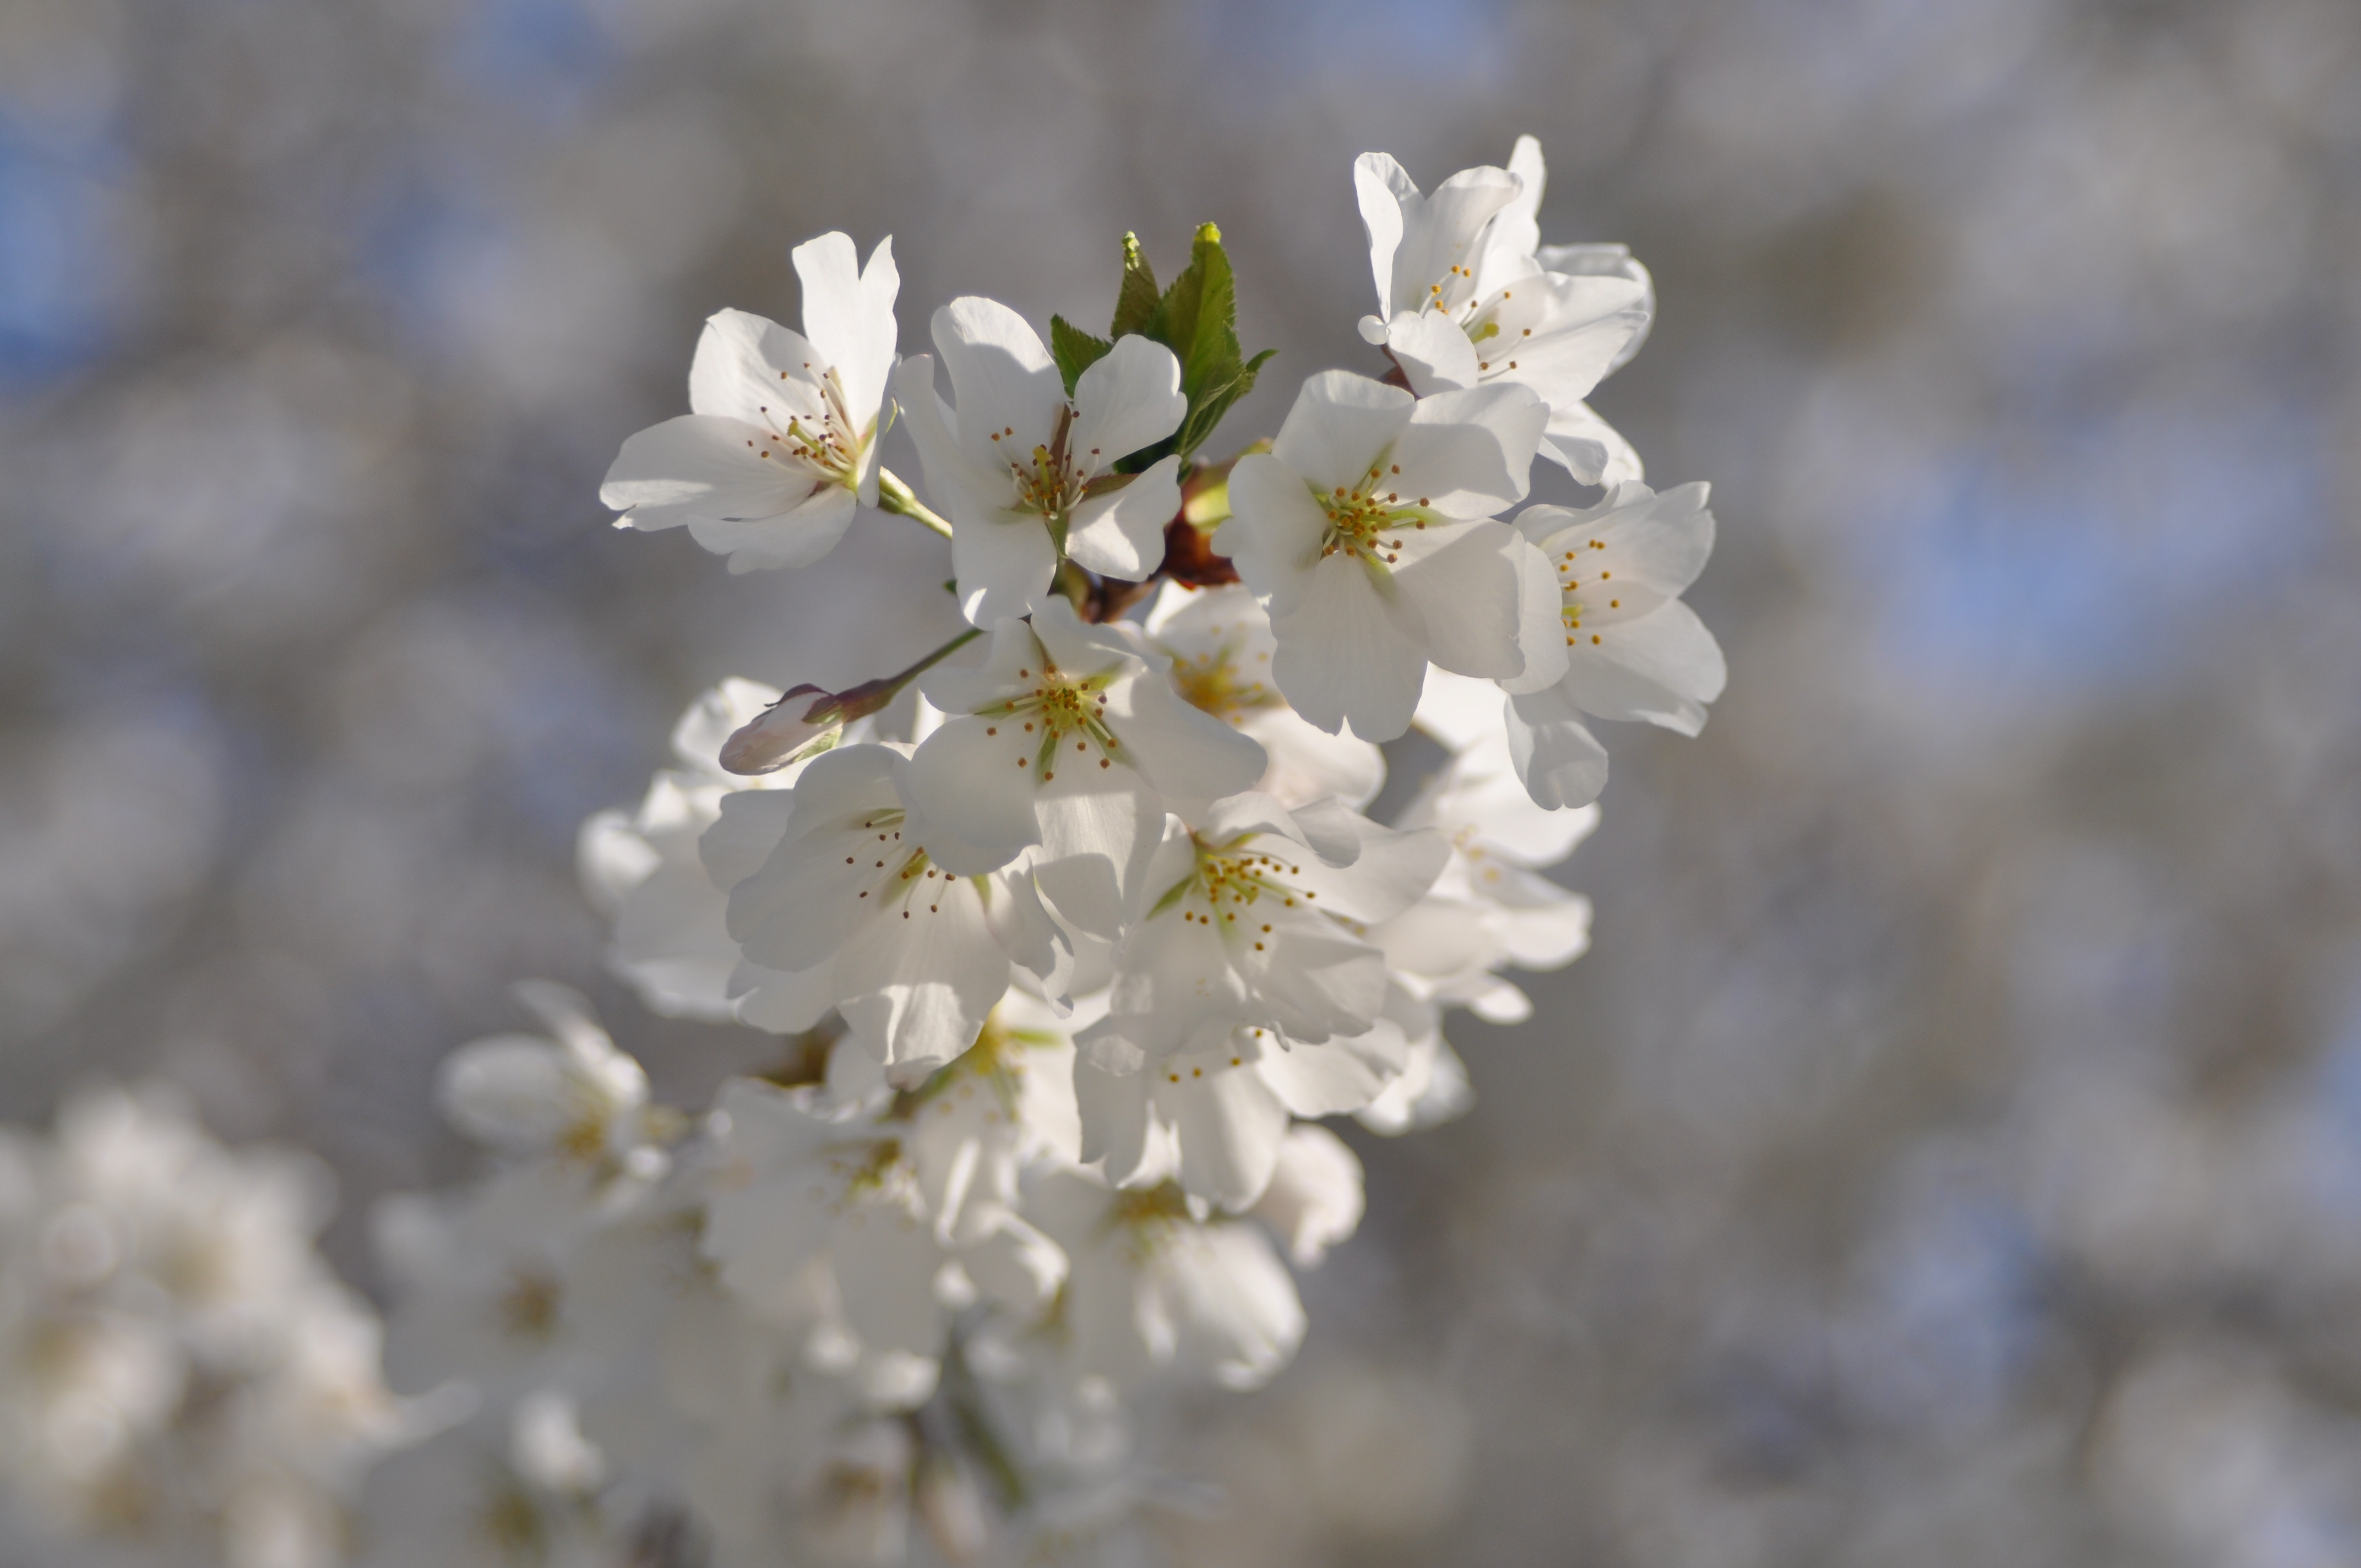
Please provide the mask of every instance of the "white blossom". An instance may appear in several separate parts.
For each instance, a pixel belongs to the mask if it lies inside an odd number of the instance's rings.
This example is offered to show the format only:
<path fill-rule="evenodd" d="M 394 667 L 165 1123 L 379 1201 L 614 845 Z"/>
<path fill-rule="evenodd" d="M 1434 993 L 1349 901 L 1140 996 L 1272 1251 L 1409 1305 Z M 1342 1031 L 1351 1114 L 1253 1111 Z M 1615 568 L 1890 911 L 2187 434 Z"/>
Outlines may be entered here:
<path fill-rule="evenodd" d="M 1184 700 L 1224 721 L 1263 746 L 1268 761 L 1263 776 L 1250 786 L 1292 807 L 1331 795 L 1357 809 L 1382 788 L 1386 766 L 1378 747 L 1348 732 L 1330 733 L 1315 728 L 1288 705 L 1276 685 L 1271 664 L 1278 646 L 1267 615 L 1250 589 L 1240 584 L 1194 590 L 1169 581 L 1163 585 L 1144 623 L 1149 645 L 1170 660 L 1170 675 Z"/>
<path fill-rule="evenodd" d="M 1131 927 L 1118 950 L 1108 1017 L 1078 1036 L 1078 1043 L 1118 1037 L 1155 1058 L 1190 1048 L 1215 1048 L 1238 1028 L 1264 1027 L 1307 1046 L 1369 1030 L 1380 1015 L 1388 983 L 1383 955 L 1356 931 L 1397 916 L 1432 884 L 1449 851 L 1434 834 L 1392 832 L 1329 802 L 1291 813 L 1270 797 L 1248 793 L 1218 803 L 1192 828 L 1170 824 L 1145 882 L 1155 901 Z"/>
<path fill-rule="evenodd" d="M 549 1486 L 519 1470 L 511 1411 L 503 1409 L 446 1431 L 379 1467 L 368 1481 L 359 1568 L 608 1568 L 614 1561 L 621 1532 L 590 1497 L 573 1488 Z"/>
<path fill-rule="evenodd" d="M 1118 337 L 1110 352 L 1081 373 L 1070 400 L 1048 349 L 1020 315 L 994 301 L 965 296 L 937 312 L 931 332 L 953 386 L 957 409 L 946 406 L 936 390 L 932 358 L 914 356 L 897 372 L 896 388 L 932 491 L 951 517 L 954 571 L 962 609 L 972 622 L 986 627 L 1037 609 L 1061 553 L 1087 570 L 1132 582 L 1148 577 L 1162 558 L 1162 528 L 1179 512 L 1178 456 L 1167 456 L 1135 476 L 1115 471 L 1118 461 L 1172 434 L 1187 411 L 1179 364 L 1169 348 L 1136 334 Z"/>
<path fill-rule="evenodd" d="M 1364 337 L 1385 345 L 1421 397 L 1481 384 L 1513 383 L 1529 387 L 1550 409 L 1541 452 L 1587 483 L 1616 484 L 1641 477 L 1641 465 L 1631 445 L 1583 402 L 1599 380 L 1635 353 L 1653 314 L 1653 288 L 1646 273 L 1621 247 L 1540 247 L 1537 216 L 1545 181 L 1539 142 L 1524 136 L 1517 143 L 1508 168 L 1463 170 L 1426 197 L 1389 156 L 1367 153 L 1356 165 L 1356 181 L 1384 313 L 1363 320 Z"/>
<path fill-rule="evenodd" d="M 660 1014 L 719 1022 L 732 1019 L 788 1032 L 807 1028 L 829 1004 L 788 976 L 747 965 L 727 928 L 727 891 L 733 882 L 761 863 L 730 864 L 737 875 L 725 880 L 701 841 L 719 816 L 722 798 L 736 792 L 787 791 L 807 758 L 754 775 L 732 774 L 716 764 L 725 740 L 772 708 L 781 694 L 762 684 L 731 677 L 697 697 L 676 724 L 671 741 L 676 765 L 656 773 L 635 812 L 602 811 L 587 819 L 577 841 L 579 874 L 591 901 L 613 921 L 607 967 L 633 988 L 644 1004 Z M 874 721 L 857 718 L 840 731 L 848 741 L 865 740 Z"/>
<path fill-rule="evenodd" d="M 912 812 L 900 781 L 910 759 L 895 748 L 864 743 L 817 758 L 800 776 L 785 813 L 754 809 L 760 796 L 732 795 L 708 838 L 738 858 L 737 842 L 770 843 L 759 869 L 735 881 L 729 893 L 729 929 L 751 962 L 769 970 L 812 977 L 816 995 L 835 1007 L 897 1086 L 913 1087 L 972 1044 L 991 1008 L 1007 990 L 1012 957 L 1041 974 L 1050 972 L 1053 930 L 1024 871 L 987 875 L 961 874 L 949 868 L 990 861 L 990 856 L 937 829 Z"/>
<path fill-rule="evenodd" d="M 980 668 L 937 668 L 921 689 L 949 717 L 917 748 L 902 776 L 909 802 L 928 821 L 982 852 L 972 864 L 945 859 L 946 869 L 972 873 L 997 869 L 1028 846 L 1041 846 L 1030 864 L 1035 882 L 1068 918 L 1100 936 L 1118 936 L 1122 909 L 1159 839 L 1168 806 L 1183 810 L 1248 787 L 1265 768 L 1260 746 L 1179 699 L 1170 684 L 1116 628 L 1083 625 L 1063 599 L 1051 599 L 1026 622 L 1004 618 L 994 628 L 988 657 Z"/>
<path fill-rule="evenodd" d="M 1072 1271 L 1060 1302 L 1059 1324 L 1077 1369 L 1134 1387 L 1164 1371 L 1208 1377 L 1226 1387 L 1247 1388 L 1263 1384 L 1290 1359 L 1304 1332 L 1305 1317 L 1291 1278 L 1259 1227 L 1238 1221 L 1199 1222 L 1176 1186 L 1118 1192 L 1087 1172 L 1043 1167 L 1027 1185 L 1028 1211 L 1072 1258 Z"/>
<path fill-rule="evenodd" d="M 1279 1151 L 1272 1180 L 1253 1210 L 1254 1216 L 1269 1226 L 1286 1245 L 1291 1260 L 1298 1268 L 1315 1267 L 1331 1249 L 1354 1234 L 1366 1210 L 1363 1171 L 1358 1158 L 1335 1135 L 1318 1125 L 1300 1124 L 1290 1128 Z"/>
<path fill-rule="evenodd" d="M 1561 669 L 1562 645 L 1553 634 L 1546 564 L 1512 528 L 1489 517 L 1522 498 L 1546 409 L 1522 387 L 1493 385 L 1422 399 L 1365 378 L 1331 370 L 1308 379 L 1269 453 L 1241 457 L 1229 480 L 1234 516 L 1215 535 L 1246 582 L 1266 603 L 1278 645 L 1271 671 L 1280 691 L 1308 722 L 1333 734 L 1347 722 L 1363 740 L 1390 740 L 1409 727 L 1427 663 L 1481 678 L 1545 680 Z"/>
<path fill-rule="evenodd" d="M 932 1212 L 912 1146 L 913 1128 L 901 1119 L 840 1119 L 819 1114 L 793 1092 L 740 1080 L 726 1087 L 719 1103 L 719 1159 L 702 1243 L 731 1289 L 759 1304 L 791 1290 L 815 1261 L 826 1266 L 841 1306 L 838 1325 L 867 1349 L 930 1360 L 939 1355 L 957 1287 L 944 1280 L 945 1266 L 956 1260 L 967 1282 L 995 1299 L 1027 1310 L 1047 1299 L 1065 1274 L 1064 1255 L 1012 1209 L 975 1195 L 954 1216 Z"/>
<path fill-rule="evenodd" d="M 1240 1028 L 1224 1041 L 1149 1061 L 1140 1050 L 1115 1037 L 1099 1038 L 1078 1058 L 1073 1070 L 1084 1160 L 1099 1163 L 1105 1178 L 1119 1187 L 1145 1186 L 1170 1178 L 1191 1198 L 1240 1212 L 1263 1197 L 1279 1160 L 1291 1116 L 1315 1117 L 1360 1110 L 1373 1102 L 1407 1064 L 1409 1045 L 1398 1025 L 1383 1018 L 1362 1034 L 1290 1047 L 1265 1028 Z"/>
<path fill-rule="evenodd" d="M 729 556 L 731 572 L 808 565 L 829 554 L 849 527 L 859 503 L 876 504 L 880 420 L 898 336 L 893 311 L 899 283 L 889 240 L 881 241 L 863 269 L 849 236 L 832 232 L 796 247 L 791 256 L 806 293 L 803 334 L 744 312 L 725 309 L 708 320 L 689 374 L 691 411 L 627 439 L 599 490 L 603 503 L 624 513 L 618 524 L 648 532 L 684 525 L 704 548 Z"/>
<path fill-rule="evenodd" d="M 514 988 L 519 1000 L 540 1016 L 550 1036 L 503 1035 L 478 1039 L 453 1053 L 438 1072 L 437 1095 L 445 1117 L 468 1135 L 500 1151 L 516 1155 L 560 1154 L 575 1159 L 605 1164 L 644 1179 L 661 1173 L 664 1162 L 651 1126 L 646 1075 L 638 1062 L 617 1049 L 579 993 L 548 981 L 523 981 Z"/>
<path fill-rule="evenodd" d="M 1566 812 L 1543 809 L 1528 796 L 1498 718 L 1484 715 L 1476 739 L 1433 778 L 1400 817 L 1401 827 L 1436 830 L 1453 846 L 1451 857 L 1433 884 L 1417 904 L 1370 933 L 1372 940 L 1387 952 L 1398 982 L 1420 999 L 1466 1006 L 1490 1023 L 1514 1023 L 1531 1015 L 1531 1003 L 1497 970 L 1509 965 L 1538 970 L 1562 967 L 1587 949 L 1591 913 L 1588 901 L 1538 874 L 1565 857 L 1598 823 L 1595 805 Z M 1476 682 L 1454 682 L 1431 694 L 1420 711 L 1422 727 L 1442 709 L 1459 706 L 1447 698 L 1473 686 L 1480 707 L 1497 707 L 1498 695 Z"/>
<path fill-rule="evenodd" d="M 1398 986 L 1389 1000 L 1389 1015 L 1404 1032 L 1407 1047 L 1403 1069 L 1369 1104 L 1354 1113 L 1356 1121 L 1371 1131 L 1389 1136 L 1434 1126 L 1462 1115 L 1473 1105 L 1474 1094 L 1465 1063 L 1441 1032 L 1441 1008 L 1431 1000 L 1422 1000 Z"/>
<path fill-rule="evenodd" d="M 405 1414 L 379 1378 L 379 1323 L 313 1251 L 313 1234 L 328 1215 L 323 1175 L 311 1160 L 271 1150 L 227 1150 L 208 1136 L 170 1091 L 152 1083 L 135 1090 L 86 1089 L 65 1105 L 54 1136 L 0 1134 L 0 1511 L 20 1560 L 47 1563 L 220 1563 L 228 1568 L 332 1568 L 340 1559 L 353 1494 L 366 1467 L 407 1438 Z"/>
<path fill-rule="evenodd" d="M 1581 806 L 1595 798 L 1606 779 L 1606 755 L 1582 718 L 1647 721 L 1691 736 L 1702 729 L 1708 703 L 1719 696 L 1728 675 L 1723 655 L 1711 633 L 1678 597 L 1699 574 L 1712 548 L 1714 525 L 1703 484 L 1689 484 L 1658 494 L 1635 482 L 1619 486 L 1597 505 L 1585 510 L 1537 505 L 1518 515 L 1515 526 L 1543 553 L 1554 575 L 1567 666 L 1561 679 L 1544 687 L 1515 683 L 1506 713 L 1507 733 L 1518 768 L 1534 801 L 1552 807 Z"/>

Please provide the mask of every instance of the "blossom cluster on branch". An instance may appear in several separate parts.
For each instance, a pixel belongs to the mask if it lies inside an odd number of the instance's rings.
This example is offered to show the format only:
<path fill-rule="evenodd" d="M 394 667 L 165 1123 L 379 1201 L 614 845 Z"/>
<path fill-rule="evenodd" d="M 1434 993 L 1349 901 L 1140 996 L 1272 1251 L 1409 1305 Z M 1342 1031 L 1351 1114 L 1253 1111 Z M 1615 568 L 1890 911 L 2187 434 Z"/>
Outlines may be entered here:
<path fill-rule="evenodd" d="M 375 1459 L 415 1436 L 431 1411 L 396 1400 L 380 1383 L 379 1319 L 340 1283 L 313 1250 L 313 1234 L 328 1216 L 328 1174 L 313 1158 L 288 1151 L 226 1149 L 205 1135 L 170 1090 L 86 1090 L 67 1103 L 51 1135 L 0 1133 L 0 1561 L 27 1563 L 309 1568 L 346 1561 L 358 1482 Z"/>
<path fill-rule="evenodd" d="M 1444 1013 L 1514 1022 L 1532 1006 L 1503 970 L 1562 966 L 1587 946 L 1589 905 L 1545 875 L 1593 828 L 1608 762 L 1591 721 L 1632 718 L 1694 734 L 1724 681 L 1716 643 L 1681 600 L 1713 543 L 1703 486 L 1652 491 L 1631 448 L 1584 401 L 1640 345 L 1654 307 L 1648 274 L 1619 247 L 1541 245 L 1542 156 L 1525 137 L 1505 167 L 1463 170 L 1427 193 L 1382 154 L 1355 167 L 1378 304 L 1358 324 L 1380 373 L 1310 376 L 1274 436 L 1217 461 L 1201 452 L 1270 357 L 1242 351 L 1229 258 L 1209 224 L 1170 287 L 1126 236 L 1115 313 L 1104 335 L 965 297 L 934 313 L 930 354 L 900 356 L 894 253 L 830 233 L 796 248 L 804 331 L 730 310 L 708 321 L 689 376 L 689 411 L 626 440 L 600 493 L 628 528 L 686 530 L 735 571 L 817 566 L 869 511 L 910 518 L 945 536 L 963 631 L 907 667 L 841 691 L 724 680 L 690 707 L 642 803 L 584 825 L 580 870 L 612 927 L 611 966 L 656 1013 L 747 1025 L 782 1036 L 769 1071 L 730 1080 L 701 1113 L 661 1105 L 580 997 L 544 981 L 518 988 L 540 1029 L 467 1045 L 443 1065 L 440 1109 L 491 1161 L 474 1185 L 385 1205 L 377 1235 L 394 1289 L 384 1361 L 411 1442 L 376 1468 L 352 1539 L 375 1568 L 1137 1560 L 1143 1504 L 1202 1505 L 1137 1442 L 1145 1400 L 1191 1384 L 1252 1388 L 1288 1364 L 1306 1329 L 1295 1282 L 1361 1220 L 1362 1168 L 1325 1117 L 1391 1135 L 1458 1114 L 1471 1093 Z M 1537 458 L 1600 491 L 1587 509 L 1526 504 Z M 1416 729 L 1440 764 L 1388 790 L 1388 744 Z M 884 466 L 881 442 L 898 418 L 917 447 L 923 488 Z"/>

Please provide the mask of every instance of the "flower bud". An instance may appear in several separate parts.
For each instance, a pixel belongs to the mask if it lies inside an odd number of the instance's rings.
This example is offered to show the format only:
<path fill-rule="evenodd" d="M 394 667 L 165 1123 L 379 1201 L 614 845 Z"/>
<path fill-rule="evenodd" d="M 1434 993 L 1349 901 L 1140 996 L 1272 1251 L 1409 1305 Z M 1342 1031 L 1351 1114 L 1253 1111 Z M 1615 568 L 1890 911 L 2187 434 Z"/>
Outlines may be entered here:
<path fill-rule="evenodd" d="M 751 776 L 773 773 L 808 752 L 827 750 L 840 733 L 847 718 L 842 699 L 836 694 L 808 684 L 796 686 L 725 740 L 718 756 L 721 768 L 732 773 Z"/>

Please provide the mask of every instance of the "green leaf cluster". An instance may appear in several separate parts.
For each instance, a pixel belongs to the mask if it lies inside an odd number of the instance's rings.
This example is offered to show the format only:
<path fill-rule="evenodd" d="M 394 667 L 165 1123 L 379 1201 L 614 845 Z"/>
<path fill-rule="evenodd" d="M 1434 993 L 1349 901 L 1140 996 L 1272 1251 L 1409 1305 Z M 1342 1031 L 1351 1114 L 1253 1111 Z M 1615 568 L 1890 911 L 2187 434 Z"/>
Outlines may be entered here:
<path fill-rule="evenodd" d="M 1135 234 L 1123 236 L 1123 277 L 1109 335 L 1098 338 L 1053 315 L 1050 346 L 1070 398 L 1082 371 L 1112 350 L 1114 339 L 1136 333 L 1170 348 L 1180 361 L 1188 411 L 1175 434 L 1119 462 L 1118 471 L 1139 472 L 1173 452 L 1186 460 L 1209 437 L 1227 410 L 1252 389 L 1259 369 L 1275 351 L 1266 350 L 1245 359 L 1236 333 L 1234 276 L 1216 225 L 1205 223 L 1195 234 L 1190 263 L 1170 286 L 1160 291 Z"/>

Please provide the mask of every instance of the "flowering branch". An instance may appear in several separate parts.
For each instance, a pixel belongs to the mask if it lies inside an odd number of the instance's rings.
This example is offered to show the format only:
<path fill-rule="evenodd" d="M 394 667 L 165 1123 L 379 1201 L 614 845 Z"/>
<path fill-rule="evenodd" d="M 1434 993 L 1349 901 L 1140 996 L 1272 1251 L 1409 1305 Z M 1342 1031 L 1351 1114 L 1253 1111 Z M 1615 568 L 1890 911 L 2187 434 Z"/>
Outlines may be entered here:
<path fill-rule="evenodd" d="M 1713 543 L 1703 486 L 1649 490 L 1627 445 L 1583 400 L 1637 345 L 1654 306 L 1645 271 L 1617 247 L 1542 247 L 1540 148 L 1526 137 L 1504 167 L 1463 170 L 1429 195 L 1382 154 L 1355 167 L 1378 309 L 1358 323 L 1389 374 L 1310 376 L 1277 432 L 1218 465 L 1193 456 L 1268 359 L 1240 349 L 1229 260 L 1210 224 L 1168 289 L 1127 235 L 1115 313 L 1104 337 L 967 296 L 934 313 L 931 354 L 899 358 L 890 245 L 862 267 L 842 235 L 798 247 L 806 332 L 723 312 L 699 344 L 688 413 L 627 440 L 603 493 L 636 528 L 682 526 L 739 569 L 818 561 L 863 506 L 913 518 L 950 540 L 964 630 L 903 671 L 838 692 L 725 682 L 692 708 L 638 811 L 601 813 L 582 834 L 584 880 L 614 919 L 613 968 L 661 1013 L 760 1026 L 792 1041 L 774 1073 L 729 1080 L 700 1120 L 649 1105 L 646 1076 L 578 1008 L 537 992 L 550 1036 L 478 1041 L 445 1066 L 445 1111 L 507 1165 L 422 1219 L 389 1340 L 423 1380 L 467 1378 L 482 1398 L 449 1463 L 551 1561 L 628 1530 L 622 1511 L 677 1508 L 719 1563 L 847 1554 L 895 1562 L 915 1521 L 950 1561 L 1024 1560 L 1121 1535 L 1155 1472 L 1134 1453 L 1135 1409 L 1173 1384 L 1254 1387 L 1289 1362 L 1307 1327 L 1293 1277 L 1354 1233 L 1364 1203 L 1359 1163 L 1322 1118 L 1398 1134 L 1458 1114 L 1472 1093 L 1442 1025 L 1450 1008 L 1511 1022 L 1531 1007 L 1506 970 L 1567 963 L 1587 945 L 1588 905 L 1543 875 L 1591 829 L 1608 764 L 1597 718 L 1696 731 L 1725 674 L 1713 637 L 1680 600 Z M 1417 726 L 1451 757 L 1410 805 L 1378 821 L 1388 741 Z M 1524 505 L 1537 459 L 1606 490 L 1590 509 Z M 898 414 L 917 446 L 929 501 L 878 462 L 877 437 Z M 926 702 L 905 726 L 886 711 L 915 683 Z"/>

